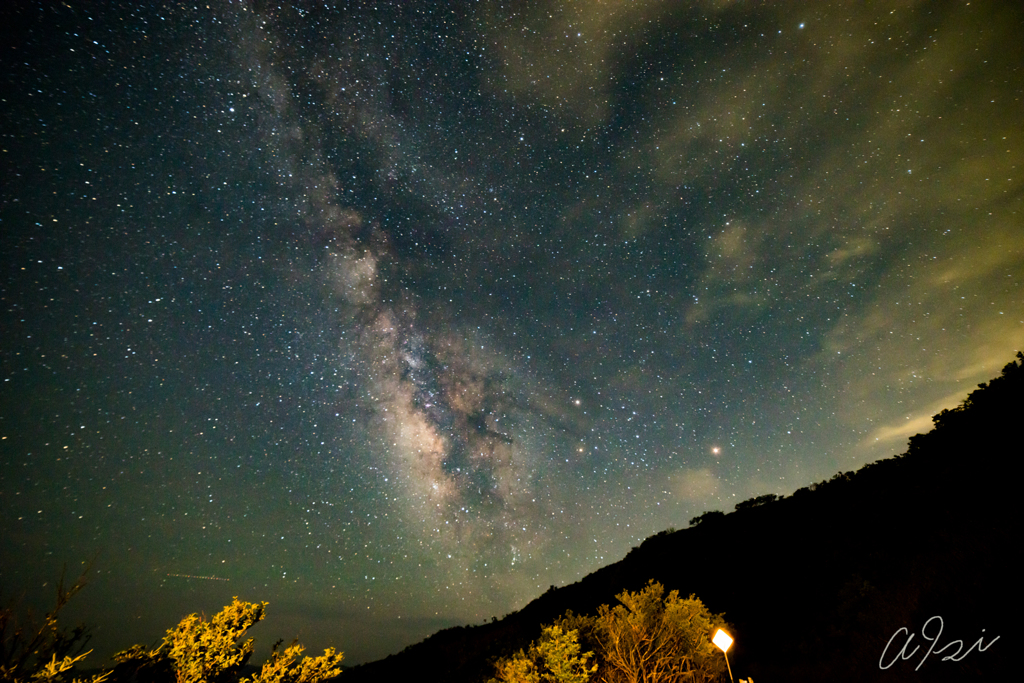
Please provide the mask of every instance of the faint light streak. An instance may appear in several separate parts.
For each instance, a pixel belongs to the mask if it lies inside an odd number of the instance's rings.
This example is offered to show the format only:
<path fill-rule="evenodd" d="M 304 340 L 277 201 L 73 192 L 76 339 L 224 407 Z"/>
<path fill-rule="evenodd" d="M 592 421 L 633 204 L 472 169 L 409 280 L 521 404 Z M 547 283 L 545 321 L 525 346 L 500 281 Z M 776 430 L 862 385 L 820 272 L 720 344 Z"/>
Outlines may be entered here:
<path fill-rule="evenodd" d="M 167 576 L 170 577 L 176 577 L 181 578 L 205 580 L 218 581 L 228 581 L 231 579 L 213 576 L 205 576 L 195 575 L 176 573 L 168 573 Z"/>

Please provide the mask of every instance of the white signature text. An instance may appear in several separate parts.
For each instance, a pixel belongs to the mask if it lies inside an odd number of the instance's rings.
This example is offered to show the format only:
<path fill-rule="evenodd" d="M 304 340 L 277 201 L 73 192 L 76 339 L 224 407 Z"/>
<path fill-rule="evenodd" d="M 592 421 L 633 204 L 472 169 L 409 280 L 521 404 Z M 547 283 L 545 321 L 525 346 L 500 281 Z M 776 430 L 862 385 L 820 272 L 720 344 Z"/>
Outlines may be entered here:
<path fill-rule="evenodd" d="M 944 623 L 941 616 L 936 615 L 928 619 L 921 628 L 921 637 L 925 640 L 930 641 L 931 645 L 922 657 L 915 670 L 919 669 L 931 654 L 940 655 L 947 650 L 956 649 L 952 653 L 942 657 L 941 661 L 961 661 L 976 648 L 978 652 L 984 652 L 999 639 L 998 635 L 987 644 L 983 644 L 985 629 L 982 629 L 982 636 L 964 651 L 964 641 L 954 639 L 936 650 L 943 629 Z M 908 650 L 916 634 L 910 633 L 906 627 L 900 627 L 890 638 L 879 661 L 879 669 L 888 669 L 899 660 L 908 660 L 915 656 L 921 645 L 914 645 L 912 650 Z M 906 638 L 898 652 L 886 664 L 886 659 L 890 649 L 901 636 Z M 935 622 L 936 626 L 930 627 Z"/>

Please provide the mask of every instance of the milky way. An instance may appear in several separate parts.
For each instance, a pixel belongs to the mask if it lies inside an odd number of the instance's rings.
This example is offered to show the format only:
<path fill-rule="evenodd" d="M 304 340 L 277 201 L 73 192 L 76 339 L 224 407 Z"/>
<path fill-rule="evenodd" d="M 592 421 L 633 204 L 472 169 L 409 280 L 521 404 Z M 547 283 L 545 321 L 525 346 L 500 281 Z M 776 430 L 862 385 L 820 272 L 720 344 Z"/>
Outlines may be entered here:
<path fill-rule="evenodd" d="M 357 403 L 365 409 L 358 415 L 364 438 L 383 467 L 405 531 L 415 545 L 451 561 L 443 579 L 466 593 L 495 587 L 493 575 L 529 558 L 547 543 L 550 495 L 536 475 L 547 444 L 537 431 L 551 431 L 531 405 L 521 367 L 485 333 L 458 322 L 458 310 L 436 295 L 420 296 L 416 272 L 434 269 L 432 261 L 450 254 L 419 250 L 419 240 L 443 244 L 463 237 L 449 222 L 388 229 L 344 201 L 347 178 L 339 177 L 326 152 L 331 140 L 361 141 L 382 166 L 375 180 L 386 204 L 404 201 L 395 181 L 427 187 L 424 203 L 443 204 L 443 188 L 457 184 L 437 170 L 421 169 L 422 160 L 403 151 L 414 145 L 399 117 L 387 107 L 388 77 L 355 54 L 337 56 L 334 45 L 302 45 L 302 56 L 291 59 L 276 36 L 274 17 L 250 10 L 240 30 L 240 52 L 259 103 L 259 128 L 268 163 L 276 164 L 284 195 L 295 199 L 300 228 L 315 250 L 309 276 L 334 308 L 334 327 L 326 331 L 349 356 L 350 384 L 338 410 L 349 414 Z M 343 17 L 322 35 L 362 30 Z M 303 90 L 306 104 L 315 103 L 316 120 L 304 115 L 295 91 Z"/>

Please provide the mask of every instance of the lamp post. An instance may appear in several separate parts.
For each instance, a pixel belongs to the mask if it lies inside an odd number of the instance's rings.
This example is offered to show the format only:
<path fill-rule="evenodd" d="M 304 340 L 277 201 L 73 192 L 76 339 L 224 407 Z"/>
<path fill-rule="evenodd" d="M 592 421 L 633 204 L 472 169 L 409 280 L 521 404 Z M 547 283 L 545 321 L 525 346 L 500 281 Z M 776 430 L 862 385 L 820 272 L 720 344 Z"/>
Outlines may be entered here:
<path fill-rule="evenodd" d="M 726 661 L 730 677 L 730 681 L 734 681 L 731 671 L 731 667 L 728 660 L 727 651 L 733 642 L 733 639 L 725 632 L 721 629 L 718 629 L 713 637 L 712 642 L 722 650 Z"/>

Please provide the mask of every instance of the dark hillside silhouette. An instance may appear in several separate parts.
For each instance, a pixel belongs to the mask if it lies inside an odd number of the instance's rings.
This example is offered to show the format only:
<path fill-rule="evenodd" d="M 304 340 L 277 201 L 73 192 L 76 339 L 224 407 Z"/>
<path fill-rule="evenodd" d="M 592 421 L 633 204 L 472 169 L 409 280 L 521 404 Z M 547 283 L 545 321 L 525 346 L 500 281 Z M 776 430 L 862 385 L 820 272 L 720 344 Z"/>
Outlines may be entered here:
<path fill-rule="evenodd" d="M 799 490 L 787 497 L 761 496 L 740 504 L 732 514 L 708 513 L 694 519 L 691 528 L 654 535 L 618 562 L 594 572 L 575 584 L 550 590 L 518 612 L 487 625 L 446 629 L 398 654 L 344 672 L 344 681 L 414 680 L 477 683 L 494 674 L 489 662 L 529 644 L 545 625 L 568 610 L 591 614 L 623 590 L 638 590 L 652 579 L 684 594 L 695 593 L 712 611 L 721 612 L 736 626 L 730 660 L 737 679 L 751 677 L 758 681 L 928 681 L 1009 680 L 1011 656 L 1021 645 L 1015 640 L 1019 584 L 1011 565 L 1016 564 L 1019 533 L 1013 467 L 1021 452 L 1019 421 L 1024 415 L 1024 356 L 1020 352 L 1001 375 L 971 393 L 958 408 L 935 415 L 933 431 L 911 437 L 908 452 Z M 943 630 L 930 656 L 925 656 L 931 643 L 921 635 L 936 636 L 939 622 L 931 617 L 942 617 Z M 942 660 L 958 652 L 957 640 L 963 641 L 960 661 Z M 910 633 L 915 635 L 902 660 L 899 655 Z"/>

